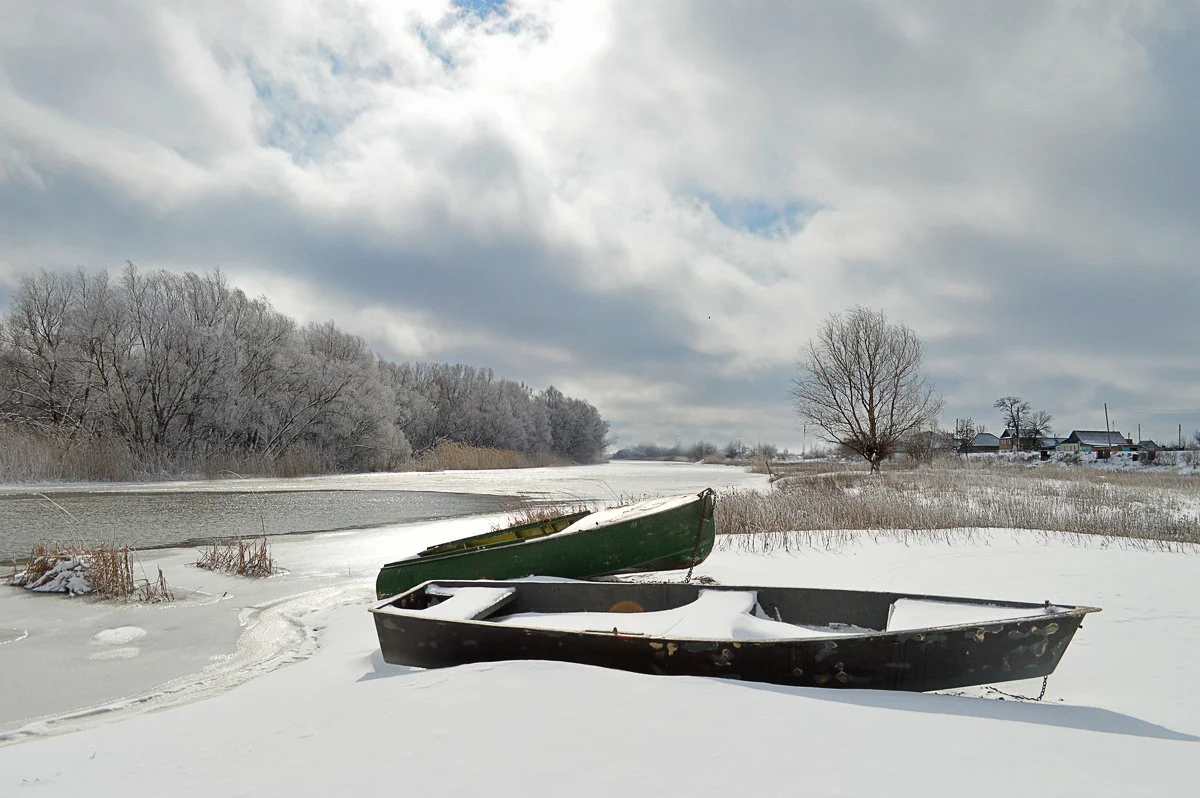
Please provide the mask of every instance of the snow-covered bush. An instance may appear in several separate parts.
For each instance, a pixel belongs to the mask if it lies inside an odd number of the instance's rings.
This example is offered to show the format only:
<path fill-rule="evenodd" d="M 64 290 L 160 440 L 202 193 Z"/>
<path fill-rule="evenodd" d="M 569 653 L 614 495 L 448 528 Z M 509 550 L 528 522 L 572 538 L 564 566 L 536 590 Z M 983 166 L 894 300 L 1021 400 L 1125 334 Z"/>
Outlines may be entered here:
<path fill-rule="evenodd" d="M 154 602 L 174 600 L 160 568 L 157 580 L 135 579 L 133 565 L 133 551 L 129 546 L 39 542 L 32 551 L 24 568 L 13 573 L 9 584 L 38 592 L 56 592 L 74 596 L 89 594 L 108 599 Z"/>

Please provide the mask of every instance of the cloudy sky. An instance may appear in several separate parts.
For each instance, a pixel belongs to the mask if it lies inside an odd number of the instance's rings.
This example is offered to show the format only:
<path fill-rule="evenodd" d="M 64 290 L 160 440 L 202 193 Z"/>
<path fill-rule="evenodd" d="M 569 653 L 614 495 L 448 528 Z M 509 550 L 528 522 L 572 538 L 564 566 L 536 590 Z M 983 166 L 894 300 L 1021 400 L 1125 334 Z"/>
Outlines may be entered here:
<path fill-rule="evenodd" d="M 333 319 L 389 359 L 465 362 L 541 388 L 551 384 L 597 405 L 621 445 L 694 439 L 768 441 L 797 450 L 805 443 L 786 395 L 799 349 L 827 314 L 857 304 L 878 308 L 923 336 L 928 374 L 946 397 L 945 425 L 968 415 L 1000 431 L 994 399 L 1013 393 L 1054 414 L 1056 431 L 1104 428 L 1103 402 L 1116 429 L 1162 440 L 1200 427 L 1200 17 L 1195 2 L 1045 0 L 977 2 L 642 0 L 212 0 L 0 0 L 0 304 L 30 270 L 147 268 L 224 271 L 233 283 L 303 321 Z"/>

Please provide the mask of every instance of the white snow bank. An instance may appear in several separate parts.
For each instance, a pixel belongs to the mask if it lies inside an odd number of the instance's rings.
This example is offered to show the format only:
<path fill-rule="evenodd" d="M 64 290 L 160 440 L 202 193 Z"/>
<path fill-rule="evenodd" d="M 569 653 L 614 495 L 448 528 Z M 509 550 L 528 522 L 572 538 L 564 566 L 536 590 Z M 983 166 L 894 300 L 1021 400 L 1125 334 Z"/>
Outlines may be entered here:
<path fill-rule="evenodd" d="M 717 679 L 652 676 L 553 662 L 506 662 L 425 671 L 384 664 L 367 612 L 360 606 L 320 614 L 321 644 L 314 657 L 207 700 L 76 733 L 0 747 L 0 794 L 71 798 L 128 794 L 131 785 L 164 784 L 173 798 L 375 795 L 393 777 L 405 795 L 544 797 L 570 793 L 581 798 L 689 795 L 917 796 L 967 794 L 980 798 L 1012 796 L 1016 779 L 1038 796 L 1192 795 L 1195 738 L 1104 707 L 988 700 L 955 696 L 771 687 Z"/>
<path fill-rule="evenodd" d="M 366 606 L 374 602 L 373 581 L 380 564 L 435 543 L 487 530 L 489 518 L 362 531 L 351 535 L 301 535 L 273 540 L 273 553 L 289 572 L 276 580 L 248 581 L 187 567 L 195 551 L 155 551 L 171 584 L 207 591 L 212 600 L 154 607 L 51 600 L 19 590 L 0 591 L 0 639 L 19 638 L 0 651 L 0 795 L 121 796 L 139 785 L 165 785 L 172 797 L 362 795 L 380 791 L 382 762 L 411 794 L 557 796 L 568 783 L 576 796 L 773 793 L 858 796 L 1011 795 L 1017 782 L 1034 795 L 1188 795 L 1196 791 L 1192 754 L 1200 740 L 1200 694 L 1193 687 L 1200 646 L 1200 558 L 1194 550 L 1168 552 L 1077 536 L 986 529 L 946 540 L 913 540 L 902 533 L 872 532 L 853 535 L 837 551 L 814 545 L 766 556 L 719 548 L 696 572 L 727 584 L 801 586 L 1036 600 L 1046 597 L 1104 608 L 1071 643 L 1042 703 L 987 700 L 988 688 L 968 688 L 947 696 L 784 688 L 712 679 L 647 676 L 559 663 L 509 662 L 426 671 L 385 665 Z M 664 468 L 537 469 L 520 487 L 570 499 L 665 488 L 653 475 L 668 471 L 672 494 L 705 486 L 726 472 L 673 464 Z M 74 657 L 97 631 L 125 624 L 148 629 L 141 657 L 95 662 Z M 179 706 L 157 698 L 134 706 L 163 710 L 133 716 L 136 709 L 63 715 L 163 683 L 157 694 L 181 696 Z M 466 475 L 494 493 L 513 477 L 496 473 Z M 1041 680 L 1000 685 L 1011 693 L 1037 695 Z M 347 486 L 370 486 L 373 481 L 345 478 Z M 520 740 L 522 753 L 496 742 Z M 27 720 L 54 712 L 54 722 Z M 421 475 L 404 478 L 425 488 Z"/>

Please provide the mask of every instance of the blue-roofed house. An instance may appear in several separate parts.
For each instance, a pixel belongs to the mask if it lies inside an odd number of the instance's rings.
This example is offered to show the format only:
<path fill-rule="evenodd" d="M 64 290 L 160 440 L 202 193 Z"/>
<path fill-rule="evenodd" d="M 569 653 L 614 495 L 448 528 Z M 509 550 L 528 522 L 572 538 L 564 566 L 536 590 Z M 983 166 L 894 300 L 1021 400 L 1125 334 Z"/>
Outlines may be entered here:
<path fill-rule="evenodd" d="M 965 453 L 995 453 L 999 451 L 1000 443 L 999 439 L 993 433 L 982 432 L 975 435 L 970 442 L 963 446 L 961 451 Z"/>
<path fill-rule="evenodd" d="M 1066 438 L 1056 446 L 1057 451 L 1068 452 L 1096 452 L 1109 453 L 1115 451 L 1133 451 L 1134 447 L 1131 440 L 1125 438 L 1120 432 L 1110 431 L 1075 430 Z"/>

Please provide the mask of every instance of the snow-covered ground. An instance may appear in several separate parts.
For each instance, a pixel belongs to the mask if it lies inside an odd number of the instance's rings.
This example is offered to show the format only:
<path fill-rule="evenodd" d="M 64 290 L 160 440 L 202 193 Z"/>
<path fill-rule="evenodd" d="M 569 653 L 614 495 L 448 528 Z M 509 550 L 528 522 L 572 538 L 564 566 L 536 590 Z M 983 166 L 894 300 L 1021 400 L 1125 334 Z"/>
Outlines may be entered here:
<path fill-rule="evenodd" d="M 708 679 L 644 676 L 560 663 L 512 662 L 424 672 L 383 664 L 368 607 L 378 565 L 433 543 L 489 527 L 493 518 L 472 518 L 407 527 L 276 539 L 273 554 L 288 573 L 260 582 L 220 576 L 185 566 L 193 551 L 154 552 L 180 599 L 170 606 L 120 606 L 3 590 L 0 600 L 0 794 L 114 795 L 152 788 L 180 796 L 348 795 L 390 789 L 442 795 L 657 795 L 742 793 L 832 795 L 1185 795 L 1193 793 L 1192 756 L 1200 742 L 1200 699 L 1194 689 L 1194 663 L 1200 655 L 1200 554 L 1152 551 L 1088 538 L 1003 531 L 960 533 L 916 543 L 902 535 L 862 533 L 836 552 L 802 546 L 789 553 L 755 554 L 725 540 L 697 572 L 725 583 L 846 587 L 1101 606 L 1072 642 L 1041 704 L 1006 699 L 985 687 L 928 695 L 785 688 Z M 641 465 L 625 495 L 667 494 L 736 471 Z M 549 470 L 541 490 L 585 495 L 593 483 L 571 486 L 571 469 Z M 1036 695 L 1041 682 L 998 685 L 1009 693 Z M 728 479 L 762 487 L 761 477 Z M 422 475 L 427 489 L 445 475 Z"/>

